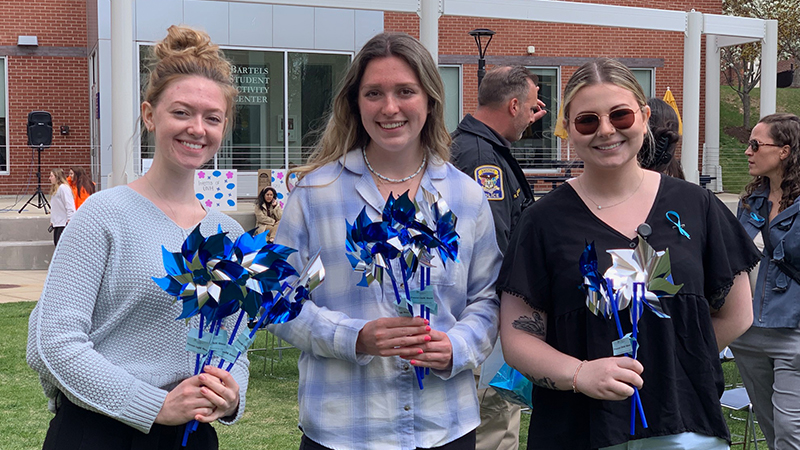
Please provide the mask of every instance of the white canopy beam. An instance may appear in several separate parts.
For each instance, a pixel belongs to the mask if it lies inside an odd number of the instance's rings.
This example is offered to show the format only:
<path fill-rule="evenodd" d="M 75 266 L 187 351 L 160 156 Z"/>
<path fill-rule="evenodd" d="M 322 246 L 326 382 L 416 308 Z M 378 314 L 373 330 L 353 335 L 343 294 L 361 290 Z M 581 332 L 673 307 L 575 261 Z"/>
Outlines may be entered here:
<path fill-rule="evenodd" d="M 777 52 L 778 20 L 764 20 L 765 36 L 762 42 L 761 68 L 760 115 L 762 117 L 776 112 L 777 66 Z"/>
<path fill-rule="evenodd" d="M 583 24 L 599 26 L 675 31 L 685 31 L 685 12 L 670 10 L 665 10 L 563 1 L 541 0 L 442 0 L 444 4 L 444 15 L 507 19 L 570 24 Z"/>
<path fill-rule="evenodd" d="M 720 48 L 718 44 L 718 37 L 713 35 L 706 35 L 706 51 L 705 98 L 706 102 L 705 115 L 705 145 L 703 156 L 704 161 L 702 170 L 704 174 L 716 177 L 711 183 L 709 187 L 712 191 L 718 192 L 722 190 L 722 172 L 719 163 L 719 128 L 720 116 L 719 112 L 720 96 Z M 709 107 L 715 105 L 717 107 Z"/>
<path fill-rule="evenodd" d="M 697 184 L 699 180 L 698 164 L 699 160 L 699 127 L 700 95 L 701 38 L 703 27 L 703 13 L 692 11 L 687 14 L 683 71 L 684 75 L 683 86 L 683 135 L 681 151 L 681 161 L 686 180 Z"/>
<path fill-rule="evenodd" d="M 116 0 L 111 2 L 111 70 L 112 74 L 111 101 L 113 113 L 111 119 L 112 127 L 112 173 L 110 185 L 117 186 L 126 184 L 134 179 L 134 169 L 133 154 L 131 142 L 135 132 L 134 102 L 138 97 L 134 88 L 134 75 L 137 71 L 134 67 L 133 10 L 132 0 Z"/>

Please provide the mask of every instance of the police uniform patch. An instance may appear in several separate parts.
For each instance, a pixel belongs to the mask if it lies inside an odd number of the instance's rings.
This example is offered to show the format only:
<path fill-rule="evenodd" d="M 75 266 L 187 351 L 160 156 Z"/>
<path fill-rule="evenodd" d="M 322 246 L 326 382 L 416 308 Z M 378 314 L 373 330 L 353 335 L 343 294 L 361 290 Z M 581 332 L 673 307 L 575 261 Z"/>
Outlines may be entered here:
<path fill-rule="evenodd" d="M 488 200 L 494 200 L 496 201 L 504 199 L 504 192 L 502 171 L 499 167 L 492 165 L 483 165 L 476 168 L 474 172 L 475 179 L 481 186 Z"/>

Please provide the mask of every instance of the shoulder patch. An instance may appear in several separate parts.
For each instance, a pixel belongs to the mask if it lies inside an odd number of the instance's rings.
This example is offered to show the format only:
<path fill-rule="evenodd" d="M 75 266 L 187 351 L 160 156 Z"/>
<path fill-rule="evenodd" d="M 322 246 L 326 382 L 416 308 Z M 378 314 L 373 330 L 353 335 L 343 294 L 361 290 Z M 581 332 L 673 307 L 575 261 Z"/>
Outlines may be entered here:
<path fill-rule="evenodd" d="M 483 165 L 477 167 L 474 172 L 474 178 L 481 186 L 488 200 L 494 200 L 496 201 L 504 199 L 504 191 L 502 171 L 498 166 L 492 165 Z"/>

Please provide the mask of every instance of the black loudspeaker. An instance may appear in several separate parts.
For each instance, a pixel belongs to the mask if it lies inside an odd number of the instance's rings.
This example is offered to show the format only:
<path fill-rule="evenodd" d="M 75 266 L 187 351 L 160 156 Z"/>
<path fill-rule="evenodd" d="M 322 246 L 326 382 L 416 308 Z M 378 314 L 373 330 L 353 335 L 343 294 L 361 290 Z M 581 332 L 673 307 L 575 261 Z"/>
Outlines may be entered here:
<path fill-rule="evenodd" d="M 29 113 L 28 118 L 27 132 L 28 138 L 28 145 L 32 147 L 49 147 L 52 143 L 53 136 L 52 123 L 52 118 L 50 113 L 45 111 L 34 111 Z"/>

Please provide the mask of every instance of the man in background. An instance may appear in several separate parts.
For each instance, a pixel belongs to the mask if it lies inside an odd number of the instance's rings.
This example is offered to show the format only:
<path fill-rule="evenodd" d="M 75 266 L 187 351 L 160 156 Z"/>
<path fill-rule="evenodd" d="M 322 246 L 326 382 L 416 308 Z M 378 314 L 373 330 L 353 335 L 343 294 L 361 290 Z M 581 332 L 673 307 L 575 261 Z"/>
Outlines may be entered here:
<path fill-rule="evenodd" d="M 496 231 L 496 239 L 501 252 L 505 253 L 511 233 L 523 210 L 534 201 L 532 191 L 518 162 L 511 154 L 511 143 L 517 141 L 531 124 L 545 115 L 544 103 L 538 100 L 537 77 L 521 66 L 495 67 L 487 73 L 479 86 L 478 107 L 473 115 L 466 115 L 453 134 L 452 163 L 481 185 L 492 210 Z M 517 450 L 519 442 L 520 407 L 504 400 L 491 387 L 477 390 L 481 408 L 481 423 L 477 430 L 477 441 L 476 450 Z"/>

